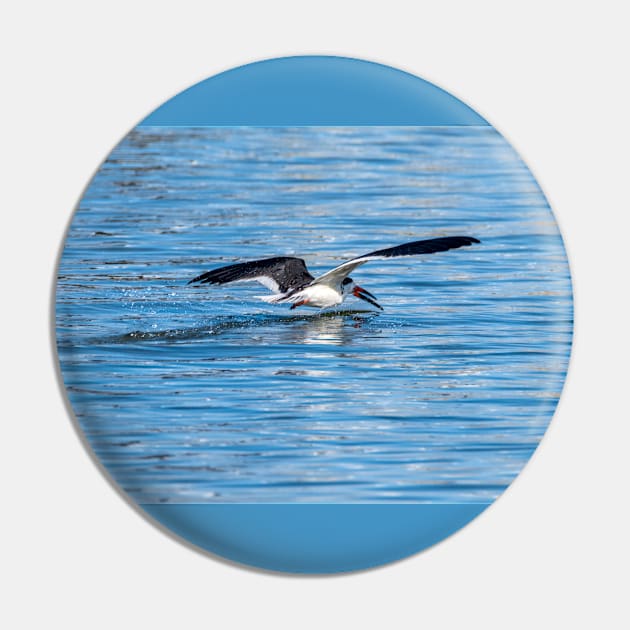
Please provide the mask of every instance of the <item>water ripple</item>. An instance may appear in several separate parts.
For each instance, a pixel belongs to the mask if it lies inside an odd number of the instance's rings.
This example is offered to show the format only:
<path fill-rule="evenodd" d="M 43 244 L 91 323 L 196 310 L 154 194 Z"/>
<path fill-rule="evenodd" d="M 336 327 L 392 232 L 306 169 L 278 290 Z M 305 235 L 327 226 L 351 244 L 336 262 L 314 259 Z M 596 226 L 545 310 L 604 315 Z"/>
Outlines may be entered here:
<path fill-rule="evenodd" d="M 572 311 L 570 279 L 562 241 L 543 194 L 526 167 L 500 135 L 490 128 L 137 128 L 112 153 L 90 185 L 73 220 L 59 270 L 57 301 L 57 339 L 63 375 L 77 419 L 96 453 L 123 488 L 140 502 L 271 502 L 281 501 L 352 502 L 472 502 L 492 500 L 509 484 L 534 451 L 547 426 L 561 391 L 571 346 Z M 378 296 L 384 312 L 363 311 L 350 300 L 340 312 L 293 311 L 256 301 L 260 286 L 189 287 L 186 282 L 201 271 L 237 261 L 279 255 L 301 255 L 316 273 L 358 254 L 409 240 L 465 233 L 481 239 L 481 245 L 418 259 L 369 264 L 353 272 L 356 280 Z"/>

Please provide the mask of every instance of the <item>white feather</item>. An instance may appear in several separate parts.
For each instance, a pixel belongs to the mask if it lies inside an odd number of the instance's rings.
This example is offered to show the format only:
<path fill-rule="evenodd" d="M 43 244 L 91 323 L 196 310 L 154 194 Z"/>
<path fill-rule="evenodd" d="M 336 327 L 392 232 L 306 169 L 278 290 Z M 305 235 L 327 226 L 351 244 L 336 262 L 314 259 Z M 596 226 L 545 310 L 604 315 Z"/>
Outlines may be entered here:
<path fill-rule="evenodd" d="M 357 267 L 362 265 L 371 260 L 376 259 L 371 257 L 366 257 L 361 259 L 348 261 L 323 274 L 315 279 L 312 284 L 322 284 L 330 286 L 337 286 Z"/>
<path fill-rule="evenodd" d="M 273 278 L 269 276 L 262 275 L 254 278 L 250 278 L 250 279 L 258 282 L 270 290 L 275 293 L 280 293 L 279 285 Z"/>

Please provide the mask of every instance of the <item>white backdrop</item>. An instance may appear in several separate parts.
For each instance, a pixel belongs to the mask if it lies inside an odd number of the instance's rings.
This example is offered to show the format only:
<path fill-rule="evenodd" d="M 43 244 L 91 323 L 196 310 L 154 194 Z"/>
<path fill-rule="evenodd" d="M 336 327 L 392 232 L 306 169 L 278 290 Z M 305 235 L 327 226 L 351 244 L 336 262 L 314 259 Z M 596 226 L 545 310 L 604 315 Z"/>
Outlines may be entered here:
<path fill-rule="evenodd" d="M 630 414 L 627 406 L 628 300 L 628 89 L 627 60 L 630 56 L 623 3 L 508 2 L 328 2 L 119 2 L 26 2 L 0 9 L 2 205 L 3 335 L 2 494 L 2 626 L 8 628 L 202 628 L 475 628 L 628 627 L 627 584 L 630 521 L 626 511 Z M 440 545 L 399 563 L 363 573 L 336 577 L 297 578 L 247 570 L 194 552 L 151 526 L 121 499 L 90 460 L 71 424 L 56 377 L 50 323 L 54 267 L 71 213 L 91 175 L 121 137 L 155 107 L 191 84 L 238 64 L 290 54 L 334 54 L 364 58 L 401 68 L 435 83 L 467 102 L 501 131 L 528 163 L 547 195 L 564 235 L 575 283 L 576 331 L 568 381 L 558 410 L 540 449 L 508 492 L 476 521 Z"/>

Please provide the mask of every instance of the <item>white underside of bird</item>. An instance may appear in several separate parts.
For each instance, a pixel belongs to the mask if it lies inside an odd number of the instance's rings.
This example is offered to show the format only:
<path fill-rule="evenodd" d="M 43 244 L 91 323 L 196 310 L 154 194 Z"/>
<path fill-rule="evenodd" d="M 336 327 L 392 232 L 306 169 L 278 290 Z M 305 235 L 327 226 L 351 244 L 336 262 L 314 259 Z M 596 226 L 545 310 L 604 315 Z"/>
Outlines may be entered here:
<path fill-rule="evenodd" d="M 320 283 L 321 284 L 314 284 L 294 293 L 258 296 L 255 297 L 268 303 L 291 303 L 295 305 L 306 306 L 323 309 L 339 305 L 344 301 L 348 294 L 343 292 L 342 286 L 335 287 Z"/>

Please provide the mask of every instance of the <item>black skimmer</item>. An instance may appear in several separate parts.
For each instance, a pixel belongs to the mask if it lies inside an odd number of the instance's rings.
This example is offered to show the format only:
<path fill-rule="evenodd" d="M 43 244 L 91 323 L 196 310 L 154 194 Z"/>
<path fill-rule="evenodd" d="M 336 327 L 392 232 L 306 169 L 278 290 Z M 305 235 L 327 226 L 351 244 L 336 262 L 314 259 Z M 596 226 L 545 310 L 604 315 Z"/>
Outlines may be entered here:
<path fill-rule="evenodd" d="M 352 259 L 315 278 L 308 270 L 303 259 L 292 257 L 275 257 L 225 266 L 204 273 L 192 279 L 188 284 L 223 284 L 240 281 L 257 281 L 275 293 L 270 296 L 256 296 L 269 303 L 292 303 L 291 310 L 302 305 L 321 309 L 341 304 L 349 295 L 353 295 L 383 310 L 370 292 L 355 284 L 349 274 L 356 268 L 370 261 L 440 252 L 481 242 L 475 238 L 467 236 L 450 236 L 416 241 L 372 252 Z"/>

